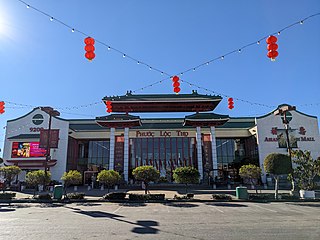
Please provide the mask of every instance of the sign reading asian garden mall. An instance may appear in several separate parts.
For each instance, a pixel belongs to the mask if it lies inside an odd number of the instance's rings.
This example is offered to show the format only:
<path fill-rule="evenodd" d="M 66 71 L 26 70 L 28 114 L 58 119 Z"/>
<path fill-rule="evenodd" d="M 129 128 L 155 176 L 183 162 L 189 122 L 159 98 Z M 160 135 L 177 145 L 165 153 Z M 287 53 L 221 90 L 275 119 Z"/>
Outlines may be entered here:
<path fill-rule="evenodd" d="M 306 136 L 306 132 L 305 128 L 301 126 L 299 129 L 290 129 L 288 130 L 290 146 L 294 148 L 295 148 L 299 147 L 297 146 L 299 141 L 315 141 L 315 138 L 312 136 Z M 279 148 L 286 148 L 287 146 L 286 134 L 285 129 L 278 129 L 277 127 L 273 127 L 270 131 L 272 135 L 276 135 L 272 137 L 265 137 L 264 142 L 278 142 Z"/>
<path fill-rule="evenodd" d="M 158 131 L 135 131 L 135 137 L 138 138 L 144 138 L 163 137 L 195 137 L 190 135 L 194 135 L 195 134 L 187 131 L 177 130 L 160 130 Z"/>

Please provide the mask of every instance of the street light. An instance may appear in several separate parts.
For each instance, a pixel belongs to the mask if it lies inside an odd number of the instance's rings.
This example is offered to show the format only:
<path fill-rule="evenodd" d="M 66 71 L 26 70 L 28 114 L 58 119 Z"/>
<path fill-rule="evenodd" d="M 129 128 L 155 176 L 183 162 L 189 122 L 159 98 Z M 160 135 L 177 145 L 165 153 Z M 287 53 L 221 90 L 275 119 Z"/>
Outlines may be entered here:
<path fill-rule="evenodd" d="M 51 130 L 52 116 L 56 117 L 59 116 L 60 116 L 60 112 L 59 112 L 51 107 L 41 107 L 40 109 L 48 114 L 49 114 L 49 118 L 48 131 L 47 136 L 46 153 L 46 157 L 44 166 L 45 170 L 45 177 L 47 177 L 47 173 L 48 169 L 47 165 L 48 165 L 47 163 L 50 159 L 50 150 L 51 138 L 50 140 Z"/>
<path fill-rule="evenodd" d="M 275 116 L 278 115 L 282 116 L 282 121 L 284 125 L 285 129 L 286 137 L 287 146 L 290 159 L 291 161 L 291 149 L 289 135 L 289 122 L 291 119 L 289 120 L 287 117 L 287 112 L 294 110 L 296 110 L 296 107 L 294 106 L 284 105 L 286 106 L 279 106 L 277 110 L 274 113 Z"/>

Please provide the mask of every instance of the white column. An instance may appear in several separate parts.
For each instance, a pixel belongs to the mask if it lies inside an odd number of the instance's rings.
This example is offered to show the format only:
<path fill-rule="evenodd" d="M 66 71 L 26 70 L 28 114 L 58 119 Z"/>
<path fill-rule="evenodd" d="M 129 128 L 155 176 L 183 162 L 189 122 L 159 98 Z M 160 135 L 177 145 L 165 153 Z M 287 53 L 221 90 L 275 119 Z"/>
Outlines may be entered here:
<path fill-rule="evenodd" d="M 124 179 L 127 183 L 128 182 L 128 178 L 129 162 L 129 129 L 127 126 L 124 130 Z"/>
<path fill-rule="evenodd" d="M 218 169 L 217 160 L 216 142 L 216 140 L 215 127 L 213 126 L 210 127 L 211 136 L 211 140 L 212 156 L 212 166 L 214 170 L 213 173 L 213 178 L 215 178 L 218 174 L 217 170 L 215 169 Z"/>
<path fill-rule="evenodd" d="M 201 133 L 201 129 L 200 127 L 196 127 L 196 133 L 197 149 L 197 154 L 198 166 L 198 170 L 200 174 L 200 180 L 203 180 L 203 171 L 202 154 L 202 144 Z"/>
<path fill-rule="evenodd" d="M 114 170 L 114 159 L 115 143 L 115 128 L 110 128 L 110 147 L 109 164 L 109 170 Z"/>

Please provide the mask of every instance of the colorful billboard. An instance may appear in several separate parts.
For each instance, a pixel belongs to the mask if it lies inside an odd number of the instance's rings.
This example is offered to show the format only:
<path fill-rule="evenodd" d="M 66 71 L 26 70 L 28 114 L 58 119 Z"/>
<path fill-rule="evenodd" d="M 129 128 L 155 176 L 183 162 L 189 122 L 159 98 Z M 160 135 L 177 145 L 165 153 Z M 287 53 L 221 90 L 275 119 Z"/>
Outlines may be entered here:
<path fill-rule="evenodd" d="M 28 158 L 41 157 L 45 157 L 46 151 L 47 150 L 39 147 L 39 142 L 13 142 L 12 145 L 12 150 L 11 157 L 14 158 Z"/>

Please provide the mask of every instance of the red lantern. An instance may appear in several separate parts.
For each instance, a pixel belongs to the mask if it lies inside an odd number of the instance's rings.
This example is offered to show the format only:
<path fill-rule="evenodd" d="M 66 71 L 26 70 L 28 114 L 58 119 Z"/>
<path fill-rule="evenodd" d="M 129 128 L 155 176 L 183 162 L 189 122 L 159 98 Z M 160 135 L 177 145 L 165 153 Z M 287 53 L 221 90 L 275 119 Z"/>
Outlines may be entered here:
<path fill-rule="evenodd" d="M 180 83 L 178 82 L 174 82 L 173 85 L 173 87 L 179 87 L 180 85 Z"/>
<path fill-rule="evenodd" d="M 181 89 L 178 87 L 174 87 L 174 91 L 175 93 L 179 93 Z"/>
<path fill-rule="evenodd" d="M 89 37 L 86 37 L 84 41 L 86 45 L 84 49 L 85 49 L 86 53 L 85 52 L 85 57 L 90 61 L 95 58 L 95 54 L 94 52 L 95 48 L 94 46 L 95 40 L 93 38 Z"/>
<path fill-rule="evenodd" d="M 2 114 L 6 111 L 4 110 L 5 108 L 5 102 L 4 101 L 0 101 L 0 114 Z"/>
<path fill-rule="evenodd" d="M 267 44 L 270 44 L 278 42 L 277 41 L 277 37 L 276 37 L 272 35 L 270 36 L 266 39 Z"/>
<path fill-rule="evenodd" d="M 94 45 L 95 41 L 93 38 L 89 37 L 87 37 L 87 39 L 86 37 L 84 41 L 86 45 L 90 45 L 88 44 Z"/>
<path fill-rule="evenodd" d="M 278 45 L 275 43 L 271 43 L 273 44 L 268 44 L 267 48 L 270 52 L 270 50 L 275 51 L 278 49 Z"/>
<path fill-rule="evenodd" d="M 228 98 L 228 107 L 231 111 L 234 107 L 233 104 L 234 106 L 233 98 Z"/>
<path fill-rule="evenodd" d="M 112 102 L 111 101 L 107 101 L 106 104 L 108 114 L 109 113 L 113 112 L 112 111 Z"/>
<path fill-rule="evenodd" d="M 87 44 L 84 49 L 86 50 L 84 51 L 91 52 L 95 50 L 95 49 L 94 45 L 90 44 Z"/>
<path fill-rule="evenodd" d="M 270 36 L 266 39 L 267 45 L 268 43 L 267 48 L 268 51 L 267 56 L 272 60 L 270 61 L 275 61 L 275 59 L 278 55 L 277 48 L 278 50 L 278 45 L 276 44 L 277 40 L 277 37 L 273 36 Z"/>
<path fill-rule="evenodd" d="M 269 51 L 267 54 L 268 57 L 272 59 L 271 60 L 276 58 L 278 56 L 278 52 L 276 51 Z"/>
<path fill-rule="evenodd" d="M 172 84 L 174 88 L 173 91 L 178 94 L 180 91 L 181 90 L 179 86 L 180 86 L 179 79 L 179 77 L 177 76 L 173 76 L 172 78 L 173 84 Z"/>

